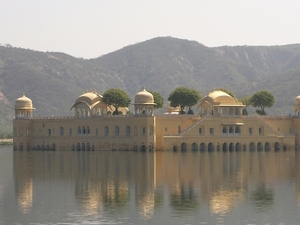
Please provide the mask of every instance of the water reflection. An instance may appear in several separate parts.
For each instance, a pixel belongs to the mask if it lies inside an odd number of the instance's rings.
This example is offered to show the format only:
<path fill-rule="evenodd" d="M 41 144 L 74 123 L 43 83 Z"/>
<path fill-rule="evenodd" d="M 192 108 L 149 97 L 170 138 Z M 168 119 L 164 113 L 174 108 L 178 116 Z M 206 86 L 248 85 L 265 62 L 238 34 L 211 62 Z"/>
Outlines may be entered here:
<path fill-rule="evenodd" d="M 104 215 L 109 218 L 138 218 L 142 220 L 146 220 L 158 218 L 163 215 L 169 218 L 175 217 L 179 218 L 189 216 L 206 218 L 206 222 L 215 220 L 223 215 L 236 215 L 235 219 L 242 215 L 246 217 L 252 216 L 266 212 L 275 211 L 279 209 L 284 210 L 282 204 L 289 199 L 289 204 L 293 204 L 292 200 L 296 199 L 292 212 L 297 211 L 300 197 L 300 186 L 299 182 L 300 174 L 298 152 L 254 152 L 224 153 L 220 152 L 210 153 L 190 153 L 156 152 L 152 153 L 130 152 L 23 152 L 13 152 L 13 163 L 15 186 L 15 195 L 19 210 L 22 214 L 20 218 L 25 214 L 46 213 L 60 211 L 59 217 L 56 212 L 53 219 L 61 222 L 68 213 L 76 211 L 97 217 Z M 295 194 L 287 197 L 285 191 L 293 189 Z M 237 216 L 239 210 L 243 210 L 245 212 Z M 252 210 L 248 211 L 250 203 Z"/>

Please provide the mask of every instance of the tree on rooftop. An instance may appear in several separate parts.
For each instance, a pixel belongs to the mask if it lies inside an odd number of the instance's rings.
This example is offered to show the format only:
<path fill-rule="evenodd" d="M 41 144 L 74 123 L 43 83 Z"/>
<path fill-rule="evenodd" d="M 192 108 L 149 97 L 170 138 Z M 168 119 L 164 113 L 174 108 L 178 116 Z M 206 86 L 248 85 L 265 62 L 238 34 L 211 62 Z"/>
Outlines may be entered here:
<path fill-rule="evenodd" d="M 113 115 L 118 115 L 118 108 L 121 107 L 128 107 L 130 104 L 131 100 L 127 94 L 127 93 L 120 89 L 116 89 L 112 88 L 110 89 L 108 89 L 103 95 L 103 101 L 109 106 L 114 106 L 115 110 L 113 113 Z"/>
<path fill-rule="evenodd" d="M 180 88 L 176 88 L 173 92 L 171 92 L 168 98 L 168 101 L 170 101 L 170 106 L 173 107 L 177 107 L 179 106 L 181 111 L 179 112 L 182 114 L 184 114 L 184 109 L 185 107 L 189 107 L 189 112 L 191 112 L 191 107 L 197 103 L 200 100 L 201 96 L 199 92 L 193 89 L 189 89 L 185 87 L 178 87 Z"/>
<path fill-rule="evenodd" d="M 266 115 L 265 108 L 266 107 L 270 108 L 271 107 L 274 105 L 275 101 L 275 99 L 273 95 L 269 92 L 265 90 L 261 91 L 259 91 L 254 93 L 251 98 L 251 105 L 254 107 L 259 107 L 260 109 L 255 111 L 261 115 Z"/>
<path fill-rule="evenodd" d="M 245 97 L 238 100 L 241 101 L 245 107 L 243 110 L 243 115 L 248 115 L 247 108 L 250 104 L 251 106 L 251 97 L 253 96 L 249 96 Z"/>
<path fill-rule="evenodd" d="M 154 103 L 156 103 L 156 105 L 154 105 L 154 109 L 158 109 L 163 107 L 164 102 L 163 98 L 160 93 L 153 91 L 147 91 L 149 92 L 153 95 L 154 99 Z"/>

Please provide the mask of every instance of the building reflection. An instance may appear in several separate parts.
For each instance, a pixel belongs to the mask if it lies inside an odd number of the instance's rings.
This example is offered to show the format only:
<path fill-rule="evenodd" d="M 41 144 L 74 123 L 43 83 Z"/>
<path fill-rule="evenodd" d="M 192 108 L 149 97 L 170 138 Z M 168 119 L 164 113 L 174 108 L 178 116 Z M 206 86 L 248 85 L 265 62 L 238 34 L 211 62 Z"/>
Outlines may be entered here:
<path fill-rule="evenodd" d="M 152 152 L 116 152 L 112 151 L 104 152 L 26 152 L 14 151 L 14 162 L 15 194 L 19 208 L 24 213 L 30 212 L 34 202 L 39 202 L 40 197 L 51 202 L 43 195 L 53 189 L 60 191 L 60 196 L 70 196 L 69 202 L 73 201 L 87 213 L 96 214 L 104 211 L 112 214 L 116 214 L 130 209 L 135 211 L 140 218 L 151 218 L 155 211 L 163 207 L 168 207 L 176 215 L 194 213 L 205 207 L 213 214 L 223 215 L 230 212 L 242 202 L 249 201 L 256 210 L 273 206 L 275 197 L 275 192 L 269 185 L 286 177 L 295 177 L 296 184 L 295 188 L 297 197 L 299 198 L 300 188 L 299 180 L 300 176 L 300 169 L 294 165 L 299 165 L 300 155 L 296 152 L 262 152 L 222 153 L 224 152 L 206 153 L 198 152 L 194 153 Z M 42 186 L 44 191 L 34 193 L 35 189 Z M 56 183 L 56 187 L 50 187 L 48 183 Z"/>

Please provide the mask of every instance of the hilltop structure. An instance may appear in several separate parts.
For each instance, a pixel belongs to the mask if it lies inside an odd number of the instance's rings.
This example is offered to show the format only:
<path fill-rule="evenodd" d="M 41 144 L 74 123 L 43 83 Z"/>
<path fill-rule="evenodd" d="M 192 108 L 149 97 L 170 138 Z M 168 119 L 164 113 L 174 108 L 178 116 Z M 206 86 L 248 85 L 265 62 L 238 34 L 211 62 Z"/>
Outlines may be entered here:
<path fill-rule="evenodd" d="M 299 139 L 298 132 L 300 128 L 300 96 L 296 97 L 294 103 L 295 116 L 279 116 L 241 115 L 245 106 L 241 102 L 222 91 L 212 91 L 203 98 L 198 106 L 200 115 L 178 114 L 168 106 L 167 113 L 160 115 L 154 115 L 154 96 L 145 89 L 134 96 L 134 113 L 129 113 L 127 108 L 120 109 L 123 115 L 112 115 L 113 110 L 104 103 L 100 94 L 94 91 L 89 91 L 80 95 L 71 107 L 75 115 L 71 117 L 34 117 L 32 100 L 23 95 L 15 101 L 15 118 L 13 122 L 14 136 L 14 150 L 66 150 L 81 151 L 114 150 L 153 151 L 159 150 L 186 151 L 272 151 L 292 149 L 298 148 Z"/>

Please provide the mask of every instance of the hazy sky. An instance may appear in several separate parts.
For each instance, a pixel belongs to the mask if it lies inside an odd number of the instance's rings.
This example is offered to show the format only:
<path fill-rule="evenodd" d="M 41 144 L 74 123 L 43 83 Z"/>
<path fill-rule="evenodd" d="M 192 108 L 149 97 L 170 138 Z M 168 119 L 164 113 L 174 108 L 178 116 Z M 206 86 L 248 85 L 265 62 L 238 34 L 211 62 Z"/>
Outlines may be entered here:
<path fill-rule="evenodd" d="M 126 46 L 161 36 L 168 36 L 197 41 L 209 47 L 227 45 L 279 45 L 300 43 L 300 0 L 183 0 L 89 0 L 0 0 L 0 41 L 2 45 L 8 43 L 15 47 L 19 47 L 42 51 L 54 51 L 63 52 L 76 57 L 93 58 L 119 49 Z"/>

